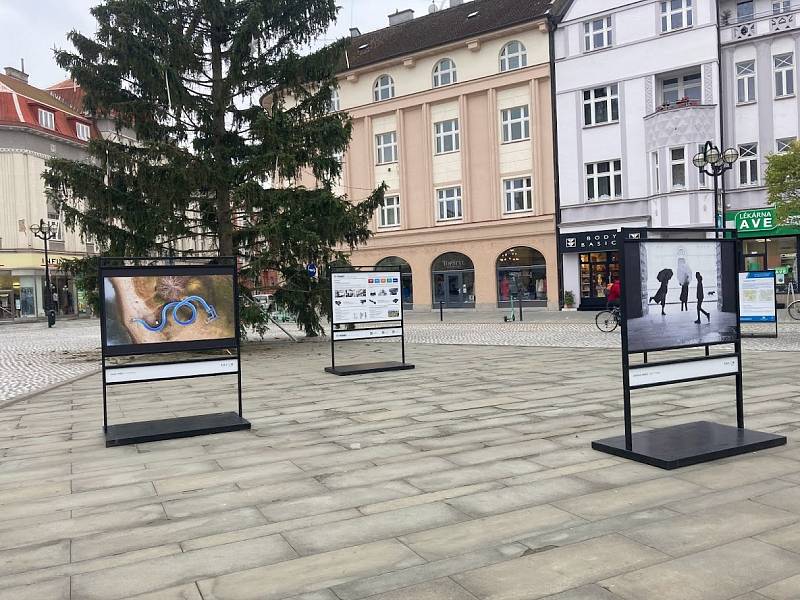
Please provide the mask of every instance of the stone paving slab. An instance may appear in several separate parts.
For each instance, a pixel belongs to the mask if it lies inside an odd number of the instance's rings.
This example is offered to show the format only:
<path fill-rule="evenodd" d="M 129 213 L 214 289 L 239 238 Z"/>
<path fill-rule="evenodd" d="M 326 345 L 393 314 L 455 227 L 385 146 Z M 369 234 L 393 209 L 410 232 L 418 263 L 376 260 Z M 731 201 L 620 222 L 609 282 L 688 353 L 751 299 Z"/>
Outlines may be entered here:
<path fill-rule="evenodd" d="M 94 375 L 0 409 L 0 599 L 71 600 L 369 600 L 429 599 L 668 600 L 753 600 L 794 598 L 800 572 L 800 436 L 800 353 L 749 350 L 744 357 L 747 423 L 787 434 L 790 446 L 667 473 L 591 450 L 590 441 L 621 432 L 619 354 L 615 349 L 420 345 L 407 346 L 417 370 L 341 379 L 322 373 L 329 358 L 324 344 L 248 345 L 244 357 L 245 415 L 253 422 L 253 430 L 107 449 L 103 446 L 99 378 Z M 111 421 L 231 409 L 235 400 L 228 381 L 217 379 L 140 384 L 111 392 Z M 705 416 L 725 423 L 733 420 L 733 383 L 720 381 L 637 392 L 633 397 L 636 430 Z M 360 360 L 395 352 L 388 342 L 351 347 Z"/>

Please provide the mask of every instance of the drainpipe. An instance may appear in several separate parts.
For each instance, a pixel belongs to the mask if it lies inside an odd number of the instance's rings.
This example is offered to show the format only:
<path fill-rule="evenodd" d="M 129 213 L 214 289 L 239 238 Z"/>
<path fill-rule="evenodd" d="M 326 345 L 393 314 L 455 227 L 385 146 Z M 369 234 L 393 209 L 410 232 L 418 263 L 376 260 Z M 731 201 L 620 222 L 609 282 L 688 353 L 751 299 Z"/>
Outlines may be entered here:
<path fill-rule="evenodd" d="M 553 145 L 555 210 L 555 226 L 558 286 L 558 295 L 559 309 L 563 308 L 564 283 L 563 270 L 563 257 L 559 246 L 561 218 L 560 195 L 559 161 L 558 146 L 558 128 L 556 82 L 555 47 L 555 33 L 558 23 L 557 19 L 552 16 L 548 15 L 550 76 L 551 92 L 551 110 Z"/>
<path fill-rule="evenodd" d="M 721 27 L 719 7 L 719 3 L 715 2 L 714 6 L 716 22 L 717 49 L 718 85 L 718 103 L 719 121 L 720 143 L 719 147 L 723 150 L 728 147 L 725 142 L 725 135 L 724 116 L 725 110 L 724 97 L 724 78 L 722 60 Z M 723 175 L 721 179 L 721 200 L 722 226 L 725 227 L 725 217 L 727 201 L 726 192 L 726 177 Z"/>

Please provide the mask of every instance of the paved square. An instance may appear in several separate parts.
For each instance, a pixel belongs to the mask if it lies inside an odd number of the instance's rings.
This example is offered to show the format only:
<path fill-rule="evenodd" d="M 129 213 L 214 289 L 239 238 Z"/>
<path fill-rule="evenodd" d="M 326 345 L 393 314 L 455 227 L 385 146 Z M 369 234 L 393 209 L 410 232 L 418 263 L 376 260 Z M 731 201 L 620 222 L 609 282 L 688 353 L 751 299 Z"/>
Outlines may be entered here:
<path fill-rule="evenodd" d="M 245 416 L 254 423 L 251 431 L 108 449 L 103 446 L 100 379 L 97 374 L 4 407 L 0 415 L 0 600 L 286 600 L 532 600 L 800 598 L 800 476 L 798 374 L 800 355 L 792 352 L 747 351 L 744 358 L 748 427 L 788 434 L 789 446 L 669 473 L 590 450 L 590 441 L 622 432 L 619 350 L 410 344 L 407 352 L 417 370 L 347 378 L 327 375 L 328 345 L 312 343 L 247 346 L 244 365 Z M 235 406 L 233 383 L 221 378 L 111 388 L 111 423 L 228 410 Z M 634 396 L 635 425 L 645 429 L 702 419 L 734 423 L 733 382 L 719 381 L 641 391 Z M 394 359 L 396 343 L 348 346 L 341 360 Z"/>

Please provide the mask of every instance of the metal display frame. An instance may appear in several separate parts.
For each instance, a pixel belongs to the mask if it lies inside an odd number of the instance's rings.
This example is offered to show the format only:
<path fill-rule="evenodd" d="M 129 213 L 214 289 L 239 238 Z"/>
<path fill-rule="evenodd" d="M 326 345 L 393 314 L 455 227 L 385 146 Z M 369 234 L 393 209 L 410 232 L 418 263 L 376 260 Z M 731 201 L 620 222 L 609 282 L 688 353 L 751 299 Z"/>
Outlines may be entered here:
<path fill-rule="evenodd" d="M 629 310 L 626 289 L 626 246 L 651 242 L 684 243 L 711 241 L 732 246 L 733 257 L 736 257 L 736 232 L 723 229 L 649 229 L 646 236 L 634 240 L 623 234 L 620 271 L 623 292 L 621 302 L 622 317 L 621 322 L 624 435 L 591 442 L 593 449 L 653 466 L 669 470 L 787 444 L 786 437 L 744 429 L 744 409 L 738 267 L 735 284 L 736 337 L 734 342 L 721 342 L 630 351 L 629 346 L 627 317 Z M 631 402 L 632 391 L 636 390 L 695 381 L 715 380 L 724 377 L 735 377 L 736 427 L 705 421 L 694 422 L 633 433 Z M 645 372 L 636 370 L 657 368 L 668 369 L 676 365 L 702 366 L 706 361 L 727 361 L 729 369 L 712 374 L 702 374 L 700 369 L 693 375 L 639 385 L 631 385 L 631 375 Z M 649 354 L 678 349 L 682 350 L 703 349 L 705 354 L 697 357 L 651 361 Z M 733 346 L 732 352 L 711 355 L 710 346 Z M 631 365 L 631 355 L 642 354 L 642 363 Z"/>
<path fill-rule="evenodd" d="M 779 331 L 778 320 L 777 282 L 777 277 L 774 269 L 767 269 L 769 270 L 757 271 L 744 271 L 738 273 L 737 277 L 743 274 L 752 273 L 772 273 L 773 289 L 774 311 L 775 317 L 774 324 L 775 328 L 774 332 L 769 333 L 753 332 L 741 332 L 741 337 L 746 338 L 761 338 L 774 339 L 778 338 Z"/>
<path fill-rule="evenodd" d="M 209 258 L 101 258 L 98 276 L 100 295 L 101 346 L 103 402 L 103 427 L 107 447 L 112 447 L 156 441 L 251 429 L 251 423 L 243 418 L 241 371 L 241 358 L 238 272 L 236 259 L 231 257 Z M 104 295 L 105 281 L 108 277 L 121 276 L 125 277 L 150 276 L 163 273 L 192 275 L 201 273 L 205 275 L 212 274 L 227 275 L 232 278 L 235 337 L 222 339 L 113 346 L 107 346 L 106 317 Z M 236 375 L 238 411 L 108 425 L 108 387 L 129 384 Z M 108 364 L 108 359 L 166 353 L 186 353 L 212 350 L 232 352 L 231 356 L 155 362 L 119 364 Z M 198 366 L 200 372 L 189 374 L 146 376 L 126 381 L 108 381 L 110 374 L 120 373 L 122 369 L 151 369 L 187 366 Z M 235 366 L 219 372 L 202 372 L 203 363 L 216 362 L 235 362 Z M 130 265 L 125 263 L 147 263 Z"/>
<path fill-rule="evenodd" d="M 348 266 L 344 267 L 328 266 L 330 305 L 330 317 L 331 333 L 330 337 L 331 357 L 331 366 L 324 369 L 328 373 L 340 376 L 345 376 L 414 369 L 415 365 L 406 362 L 404 328 L 404 312 L 402 296 L 398 305 L 400 313 L 400 320 L 382 320 L 359 323 L 334 323 L 334 302 L 333 275 L 337 273 L 388 273 L 397 274 L 399 285 L 402 289 L 402 269 L 371 266 Z M 336 365 L 336 343 L 361 341 L 372 339 L 391 339 L 400 337 L 401 345 L 401 362 L 389 361 L 344 365 Z M 351 339 L 337 339 L 336 333 L 362 332 L 389 330 L 399 329 L 399 335 L 378 335 L 373 338 L 368 336 Z M 343 325 L 348 328 L 344 330 L 335 330 L 336 325 Z M 367 325 L 362 328 L 357 325 Z"/>

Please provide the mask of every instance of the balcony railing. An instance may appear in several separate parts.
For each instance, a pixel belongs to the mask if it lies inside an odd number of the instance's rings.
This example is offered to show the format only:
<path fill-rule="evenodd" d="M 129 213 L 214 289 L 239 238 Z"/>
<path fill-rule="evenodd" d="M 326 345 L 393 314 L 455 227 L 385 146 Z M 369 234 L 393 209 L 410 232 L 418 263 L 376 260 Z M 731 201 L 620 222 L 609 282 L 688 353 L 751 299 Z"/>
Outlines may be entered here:
<path fill-rule="evenodd" d="M 800 21 L 800 8 L 794 8 L 791 10 L 760 13 L 741 18 L 728 18 L 722 17 L 722 42 L 727 43 L 767 35 L 773 33 L 792 30 L 797 28 Z"/>

